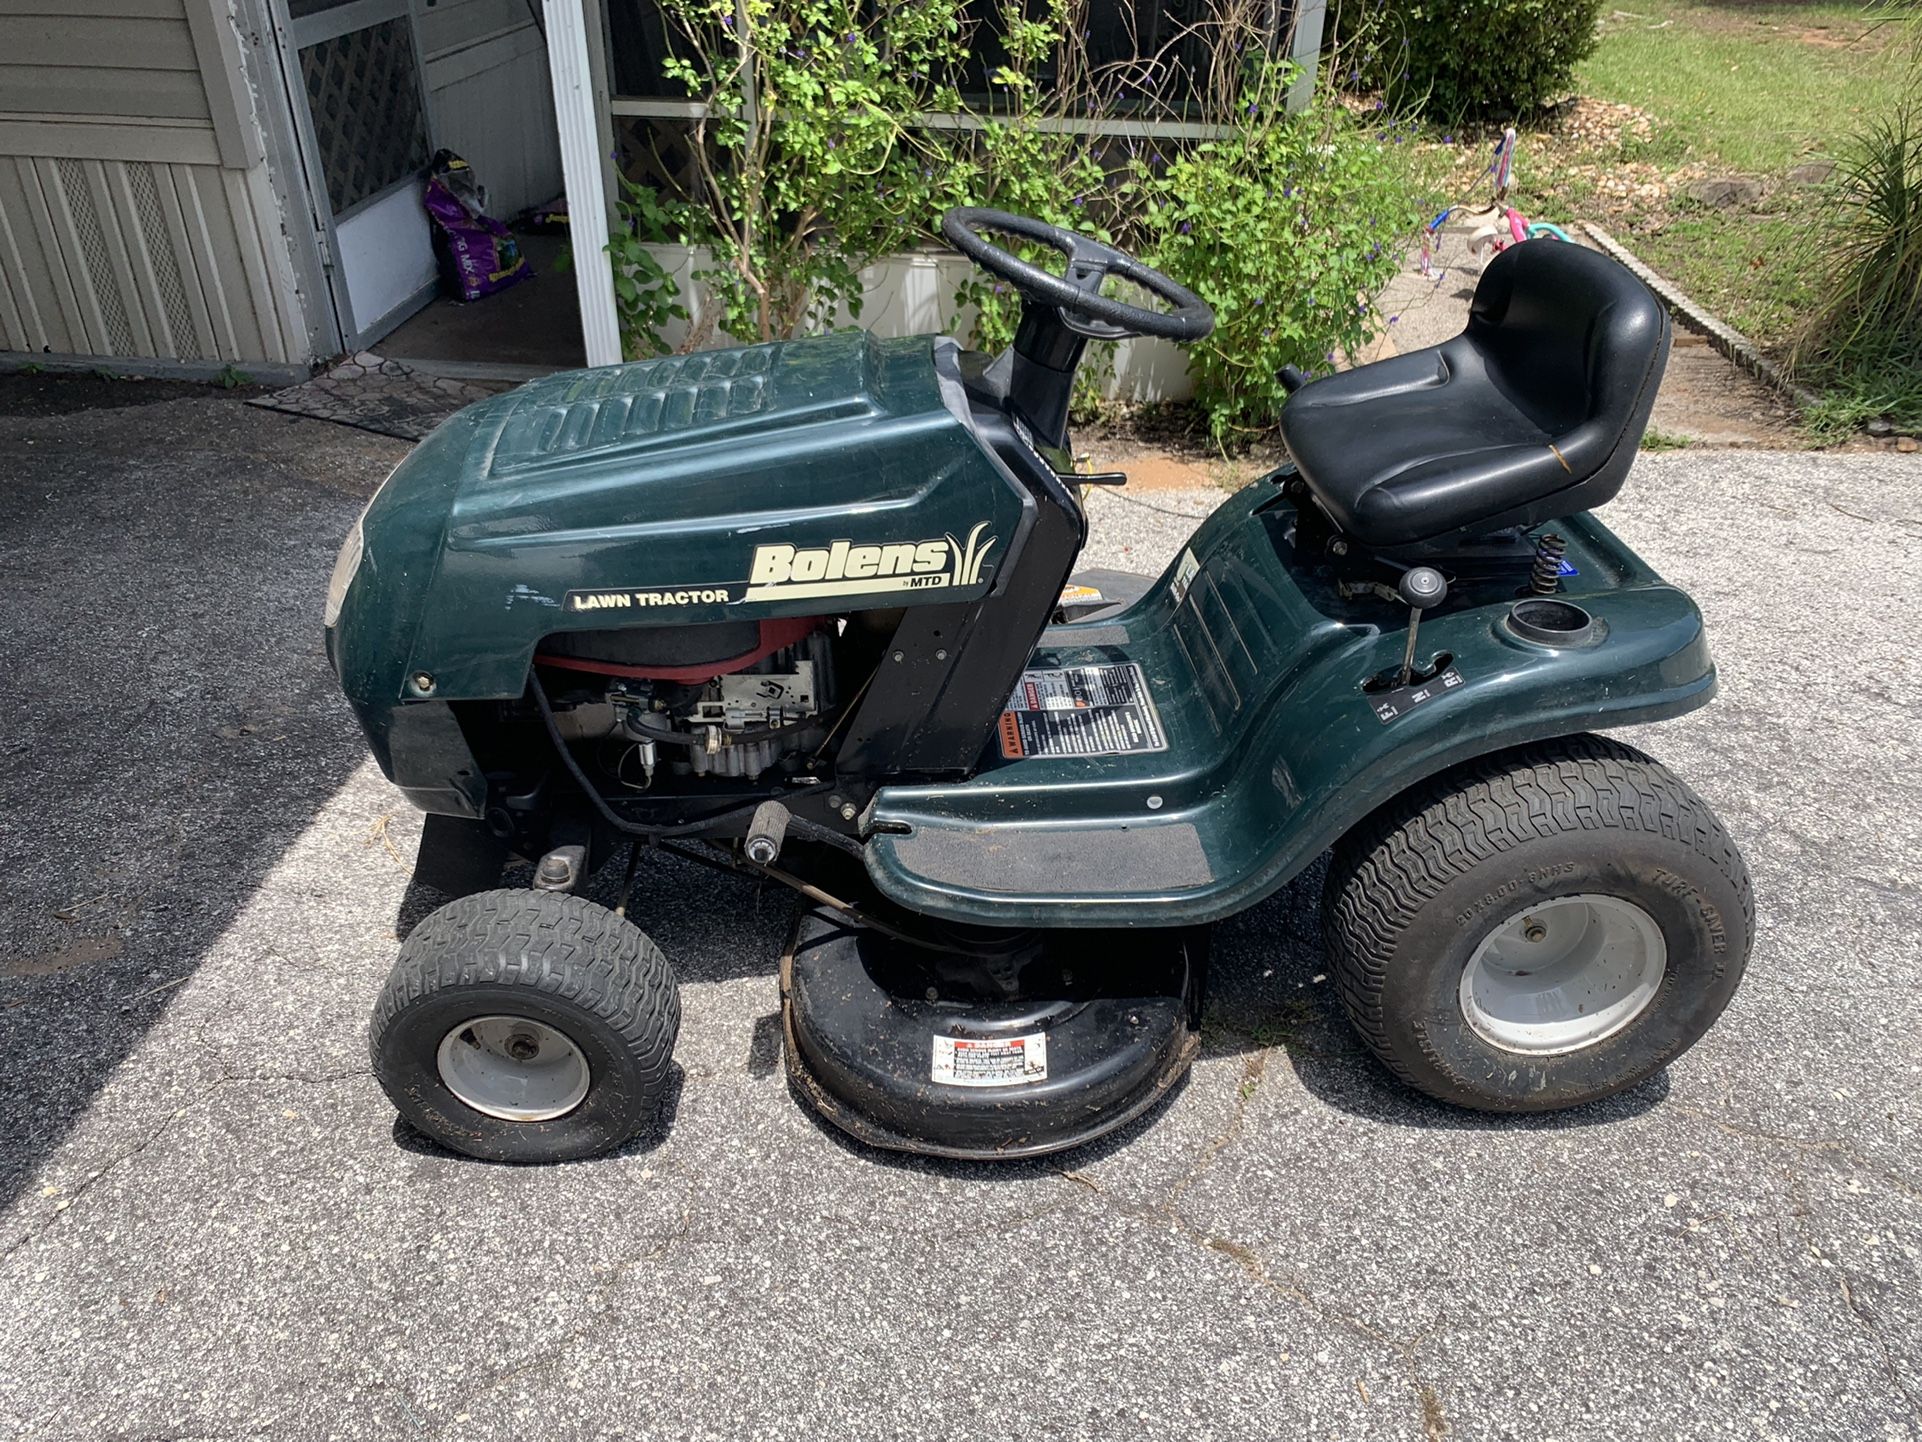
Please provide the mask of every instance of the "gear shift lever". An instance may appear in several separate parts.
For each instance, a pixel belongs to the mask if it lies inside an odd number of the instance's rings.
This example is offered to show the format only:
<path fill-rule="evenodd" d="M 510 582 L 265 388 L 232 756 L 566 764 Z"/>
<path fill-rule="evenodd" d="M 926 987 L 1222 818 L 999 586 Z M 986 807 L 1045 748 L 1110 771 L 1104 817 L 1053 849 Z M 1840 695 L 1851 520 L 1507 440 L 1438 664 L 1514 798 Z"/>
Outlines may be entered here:
<path fill-rule="evenodd" d="M 1447 581 L 1437 569 L 1417 565 L 1404 573 L 1397 587 L 1399 595 L 1410 607 L 1407 637 L 1399 684 L 1407 687 L 1412 681 L 1419 624 L 1423 611 L 1439 604 L 1447 594 Z"/>

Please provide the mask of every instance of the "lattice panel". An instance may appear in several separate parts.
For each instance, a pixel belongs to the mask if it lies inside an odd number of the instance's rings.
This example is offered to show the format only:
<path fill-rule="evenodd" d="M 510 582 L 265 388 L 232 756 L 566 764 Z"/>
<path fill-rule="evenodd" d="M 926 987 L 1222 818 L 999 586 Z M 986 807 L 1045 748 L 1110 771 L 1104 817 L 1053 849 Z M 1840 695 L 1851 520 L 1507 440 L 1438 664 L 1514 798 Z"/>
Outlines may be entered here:
<path fill-rule="evenodd" d="M 693 122 L 681 118 L 616 116 L 617 165 L 630 181 L 652 188 L 664 198 L 690 200 L 699 192 L 699 175 L 693 144 Z"/>
<path fill-rule="evenodd" d="M 192 300 L 177 256 L 174 252 L 154 172 L 149 166 L 132 166 L 128 170 L 129 188 L 135 202 L 135 215 L 152 269 L 155 289 L 166 334 L 161 349 L 163 353 L 182 358 L 198 358 L 203 353 L 197 339 Z"/>
<path fill-rule="evenodd" d="M 56 162 L 75 232 L 80 243 L 80 260 L 115 354 L 128 354 L 134 351 L 133 335 L 120 285 L 83 162 L 63 157 Z"/>
<path fill-rule="evenodd" d="M 336 216 L 423 168 L 429 159 L 427 132 L 421 103 L 411 29 L 405 17 L 397 17 L 302 48 L 300 58 L 316 142 L 329 199 Z"/>

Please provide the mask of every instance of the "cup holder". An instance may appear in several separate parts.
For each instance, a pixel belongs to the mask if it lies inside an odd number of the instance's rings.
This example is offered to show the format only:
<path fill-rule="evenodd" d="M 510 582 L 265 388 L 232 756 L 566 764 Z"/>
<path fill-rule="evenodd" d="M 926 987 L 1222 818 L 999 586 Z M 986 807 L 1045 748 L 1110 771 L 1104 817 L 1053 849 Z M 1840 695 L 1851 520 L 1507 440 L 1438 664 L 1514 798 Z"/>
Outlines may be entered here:
<path fill-rule="evenodd" d="M 1585 644 L 1595 637 L 1596 627 L 1593 617 L 1579 605 L 1561 599 L 1534 597 L 1517 601 L 1510 609 L 1504 623 L 1510 632 L 1518 638 L 1536 645 L 1552 647 L 1571 647 Z"/>

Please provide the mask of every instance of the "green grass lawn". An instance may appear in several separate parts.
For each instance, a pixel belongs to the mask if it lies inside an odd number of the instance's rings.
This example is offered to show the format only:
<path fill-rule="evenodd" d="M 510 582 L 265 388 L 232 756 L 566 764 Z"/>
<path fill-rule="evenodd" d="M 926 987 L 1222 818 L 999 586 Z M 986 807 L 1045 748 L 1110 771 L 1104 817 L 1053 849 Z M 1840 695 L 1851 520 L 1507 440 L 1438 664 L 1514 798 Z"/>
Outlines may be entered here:
<path fill-rule="evenodd" d="M 1863 119 L 1884 112 L 1900 98 L 1903 76 L 1897 27 L 1880 23 L 1875 7 L 1864 4 L 1693 4 L 1670 0 L 1629 0 L 1603 21 L 1601 43 L 1577 75 L 1582 93 L 1633 105 L 1655 116 L 1661 128 L 1652 145 L 1659 157 L 1681 163 L 1699 161 L 1757 177 L 1778 177 L 1800 162 L 1824 154 Z"/>
<path fill-rule="evenodd" d="M 1603 22 L 1601 43 L 1577 75 L 1581 95 L 1636 107 L 1651 118 L 1650 134 L 1578 158 L 1629 172 L 1683 176 L 1664 199 L 1599 200 L 1594 180 L 1556 174 L 1562 153 L 1553 148 L 1531 164 L 1525 141 L 1520 202 L 1544 214 L 1601 219 L 1652 266 L 1762 345 L 1780 348 L 1790 340 L 1821 285 L 1819 230 L 1822 188 L 1789 181 L 1791 168 L 1832 155 L 1852 130 L 1897 105 L 1904 88 L 1906 34 L 1868 4 L 1704 4 L 1675 0 L 1624 0 Z M 1767 190 L 1759 203 L 1716 209 L 1692 201 L 1683 193 L 1687 177 L 1741 176 L 1762 181 Z"/>

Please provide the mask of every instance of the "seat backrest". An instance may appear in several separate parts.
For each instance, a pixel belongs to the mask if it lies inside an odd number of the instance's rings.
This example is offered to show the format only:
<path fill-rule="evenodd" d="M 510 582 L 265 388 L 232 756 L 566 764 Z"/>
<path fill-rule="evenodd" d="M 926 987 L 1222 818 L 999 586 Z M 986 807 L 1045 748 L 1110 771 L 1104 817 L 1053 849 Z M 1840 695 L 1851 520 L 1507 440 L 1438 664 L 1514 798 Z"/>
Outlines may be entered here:
<path fill-rule="evenodd" d="M 1572 243 L 1538 238 L 1505 250 L 1491 261 L 1477 287 L 1465 336 L 1485 358 L 1490 372 L 1515 403 L 1553 437 L 1577 475 L 1593 469 L 1607 493 L 1584 502 L 1592 507 L 1613 496 L 1631 463 L 1648 418 L 1667 357 L 1671 333 L 1667 311 L 1643 283 L 1615 260 Z"/>

